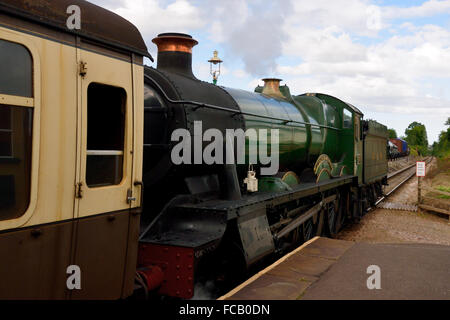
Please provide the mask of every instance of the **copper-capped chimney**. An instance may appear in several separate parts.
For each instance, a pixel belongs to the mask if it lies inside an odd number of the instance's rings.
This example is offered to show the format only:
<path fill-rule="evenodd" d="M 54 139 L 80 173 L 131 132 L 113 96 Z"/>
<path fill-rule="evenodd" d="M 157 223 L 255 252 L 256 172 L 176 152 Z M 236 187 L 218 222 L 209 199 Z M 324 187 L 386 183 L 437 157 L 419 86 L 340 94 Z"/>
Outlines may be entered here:
<path fill-rule="evenodd" d="M 195 78 L 192 72 L 192 48 L 199 43 L 189 35 L 180 33 L 162 33 L 151 41 L 156 44 L 158 48 L 157 61 L 157 69 L 164 70 L 184 75 L 190 77 Z"/>
<path fill-rule="evenodd" d="M 262 90 L 262 93 L 266 95 L 280 98 L 284 98 L 280 90 L 280 83 L 283 79 L 271 78 L 266 78 L 261 80 L 264 81 L 264 86 Z"/>

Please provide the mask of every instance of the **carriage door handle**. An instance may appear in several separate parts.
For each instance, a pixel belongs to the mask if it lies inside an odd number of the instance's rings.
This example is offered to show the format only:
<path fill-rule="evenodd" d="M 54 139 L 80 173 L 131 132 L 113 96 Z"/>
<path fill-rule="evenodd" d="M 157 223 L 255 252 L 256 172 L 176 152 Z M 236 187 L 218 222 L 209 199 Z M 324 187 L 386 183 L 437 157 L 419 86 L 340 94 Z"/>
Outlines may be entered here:
<path fill-rule="evenodd" d="M 128 189 L 127 192 L 127 203 L 130 204 L 131 204 L 132 201 L 136 201 L 136 197 L 133 197 L 132 190 L 133 189 Z"/>

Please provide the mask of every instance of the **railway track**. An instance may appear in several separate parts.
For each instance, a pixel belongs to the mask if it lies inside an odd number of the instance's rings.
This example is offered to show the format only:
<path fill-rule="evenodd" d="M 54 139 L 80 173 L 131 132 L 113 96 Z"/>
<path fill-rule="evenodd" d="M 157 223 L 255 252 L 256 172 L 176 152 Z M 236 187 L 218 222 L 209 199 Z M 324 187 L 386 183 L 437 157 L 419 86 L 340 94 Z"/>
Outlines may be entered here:
<path fill-rule="evenodd" d="M 386 202 L 385 200 L 398 189 L 408 181 L 415 175 L 415 169 L 416 163 L 408 166 L 390 174 L 388 174 L 388 181 L 390 186 L 385 194 L 379 199 L 375 202 L 375 207 L 388 209 L 399 210 L 413 211 L 417 211 L 417 205 L 409 205 L 405 204 L 397 203 Z M 431 161 L 433 157 L 429 157 L 424 160 L 427 166 Z M 369 211 L 374 209 L 370 208 Z"/>

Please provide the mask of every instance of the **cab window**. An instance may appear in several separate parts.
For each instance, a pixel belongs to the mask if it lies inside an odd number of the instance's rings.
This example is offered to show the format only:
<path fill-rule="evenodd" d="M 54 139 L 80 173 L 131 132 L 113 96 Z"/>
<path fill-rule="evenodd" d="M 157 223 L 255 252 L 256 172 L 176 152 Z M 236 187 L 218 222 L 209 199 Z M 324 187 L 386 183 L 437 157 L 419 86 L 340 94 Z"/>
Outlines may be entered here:
<path fill-rule="evenodd" d="M 20 217 L 26 212 L 30 201 L 31 176 L 32 137 L 34 104 L 33 95 L 33 67 L 32 56 L 26 47 L 20 44 L 0 39 L 0 159 L 0 220 L 6 220 Z"/>
<path fill-rule="evenodd" d="M 352 112 L 346 109 L 343 109 L 343 128 L 351 128 L 352 126 Z"/>

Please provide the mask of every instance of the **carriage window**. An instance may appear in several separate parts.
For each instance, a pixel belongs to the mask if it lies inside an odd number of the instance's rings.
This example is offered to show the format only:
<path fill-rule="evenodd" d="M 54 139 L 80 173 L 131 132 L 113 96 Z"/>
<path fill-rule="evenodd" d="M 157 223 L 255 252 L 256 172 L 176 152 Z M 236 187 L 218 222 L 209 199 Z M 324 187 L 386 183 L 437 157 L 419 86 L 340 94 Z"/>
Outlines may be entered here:
<path fill-rule="evenodd" d="M 28 50 L 22 45 L 8 41 L 0 40 L 0 94 L 3 94 L 26 97 L 32 97 L 32 59 Z"/>
<path fill-rule="evenodd" d="M 25 47 L 16 43 L 0 40 L 0 95 L 4 104 L 0 104 L 0 220 L 6 220 L 20 217 L 25 213 L 29 205 L 30 198 L 32 142 L 33 105 L 34 99 L 21 99 L 33 97 L 32 78 L 33 69 L 31 55 Z"/>
<path fill-rule="evenodd" d="M 125 89 L 101 84 L 93 83 L 88 86 L 87 123 L 87 149 L 86 172 L 86 182 L 89 187 L 96 187 L 112 185 L 116 185 L 121 182 L 123 175 L 124 144 L 126 96 Z"/>
<path fill-rule="evenodd" d="M 352 113 L 348 110 L 344 108 L 343 111 L 343 128 L 351 128 L 352 126 Z"/>

